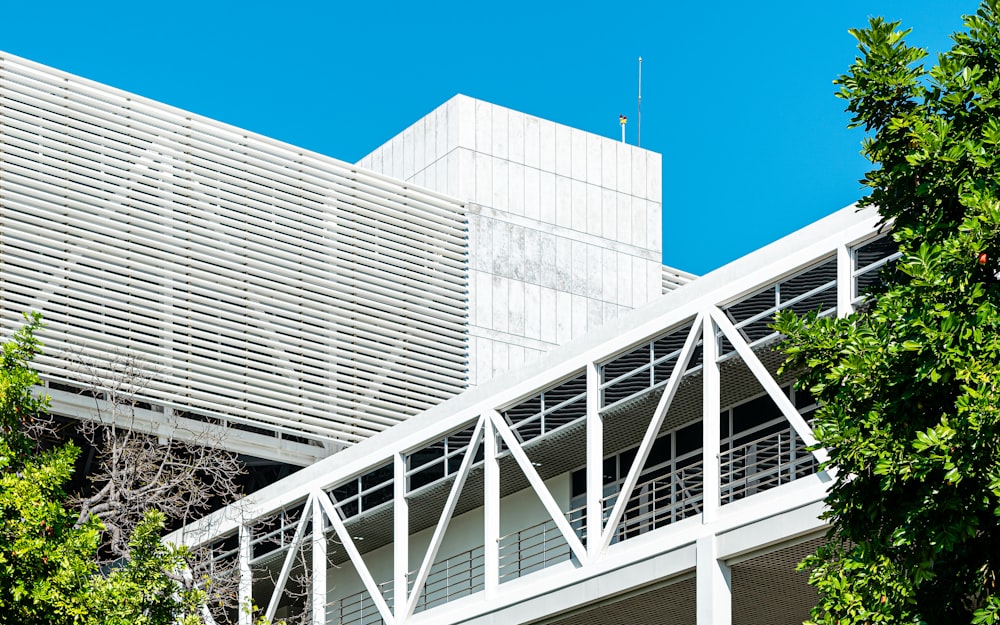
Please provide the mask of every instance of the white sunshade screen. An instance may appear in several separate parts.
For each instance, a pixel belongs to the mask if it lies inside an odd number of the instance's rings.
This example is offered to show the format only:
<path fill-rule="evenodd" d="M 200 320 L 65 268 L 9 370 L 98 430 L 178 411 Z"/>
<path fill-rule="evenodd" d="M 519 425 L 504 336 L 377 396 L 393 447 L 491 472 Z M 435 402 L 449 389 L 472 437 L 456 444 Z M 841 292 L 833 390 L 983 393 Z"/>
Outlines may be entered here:
<path fill-rule="evenodd" d="M 5 335 L 21 323 L 21 311 L 38 310 L 46 316 L 46 354 L 38 364 L 47 380 L 70 382 L 76 379 L 64 356 L 77 351 L 97 361 L 131 352 L 159 373 L 141 398 L 154 403 L 347 443 L 358 441 L 462 391 L 466 384 L 466 224 L 463 206 L 457 201 L 311 153 L 18 59 L 0 54 L 0 323 Z"/>

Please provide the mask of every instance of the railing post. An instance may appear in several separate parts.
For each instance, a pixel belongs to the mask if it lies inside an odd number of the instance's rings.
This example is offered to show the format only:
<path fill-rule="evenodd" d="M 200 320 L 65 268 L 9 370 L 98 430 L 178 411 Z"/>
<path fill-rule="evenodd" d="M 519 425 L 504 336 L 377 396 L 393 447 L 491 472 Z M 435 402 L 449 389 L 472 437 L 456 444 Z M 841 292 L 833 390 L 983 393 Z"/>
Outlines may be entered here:
<path fill-rule="evenodd" d="M 500 481 L 497 442 L 497 433 L 490 414 L 486 414 L 484 418 L 484 583 L 485 596 L 490 599 L 496 596 L 499 584 L 500 495 Z"/>
<path fill-rule="evenodd" d="M 404 455 L 396 452 L 393 456 L 394 477 L 393 488 L 393 541 L 393 610 L 397 624 L 405 621 L 408 595 L 409 546 L 408 511 L 408 503 L 406 497 L 406 464 Z"/>
<path fill-rule="evenodd" d="M 715 519 L 720 505 L 720 372 L 718 361 L 718 331 L 711 314 L 704 315 L 703 344 L 703 523 L 709 523 Z"/>
<path fill-rule="evenodd" d="M 312 585 L 310 597 L 312 612 L 312 625 L 325 625 L 326 621 L 325 609 L 327 601 L 327 542 L 325 532 L 324 514 L 318 498 L 314 498 L 313 502 L 312 525 L 313 534 L 312 557 Z"/>
<path fill-rule="evenodd" d="M 600 376 L 596 364 L 591 362 L 587 366 L 586 463 L 586 517 L 585 521 L 588 559 L 593 562 L 599 557 L 602 550 L 603 518 L 603 424 L 600 412 Z"/>

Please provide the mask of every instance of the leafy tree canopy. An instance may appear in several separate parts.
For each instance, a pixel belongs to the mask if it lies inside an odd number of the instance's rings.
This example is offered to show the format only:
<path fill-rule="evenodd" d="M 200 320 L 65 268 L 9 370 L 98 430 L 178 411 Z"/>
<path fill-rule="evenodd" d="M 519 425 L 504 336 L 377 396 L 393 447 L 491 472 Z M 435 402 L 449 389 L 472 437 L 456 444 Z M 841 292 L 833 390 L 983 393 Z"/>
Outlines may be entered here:
<path fill-rule="evenodd" d="M 1000 133 L 1000 0 L 986 0 L 931 68 L 925 69 L 925 51 L 908 45 L 899 24 L 874 17 L 866 29 L 852 30 L 861 53 L 847 74 L 835 81 L 853 116 L 851 126 L 866 130 L 863 152 L 876 167 L 862 180 L 871 192 L 860 204 L 877 206 L 902 253 L 894 268 L 883 272 L 883 285 L 855 315 L 837 320 L 781 314 L 775 327 L 788 336 L 786 369 L 805 370 L 799 382 L 822 402 L 814 423 L 819 443 L 828 449 L 837 476 L 828 500 L 831 531 L 828 543 L 803 563 L 821 597 L 811 619 L 820 624 L 885 623 L 997 623 L 1000 616 L 1000 525 Z"/>
<path fill-rule="evenodd" d="M 27 316 L 27 324 L 0 348 L 0 624 L 34 625 L 67 624 L 192 625 L 203 622 L 201 609 L 206 595 L 196 588 L 181 582 L 186 551 L 160 542 L 165 517 L 159 512 L 149 511 L 132 535 L 128 558 L 106 575 L 98 569 L 97 560 L 101 526 L 97 517 L 90 517 L 84 524 L 77 523 L 79 513 L 67 507 L 64 487 L 71 475 L 79 449 L 70 444 L 41 451 L 25 432 L 34 420 L 44 417 L 48 400 L 31 393 L 40 380 L 30 365 L 41 346 L 34 334 L 42 322 L 39 315 Z"/>

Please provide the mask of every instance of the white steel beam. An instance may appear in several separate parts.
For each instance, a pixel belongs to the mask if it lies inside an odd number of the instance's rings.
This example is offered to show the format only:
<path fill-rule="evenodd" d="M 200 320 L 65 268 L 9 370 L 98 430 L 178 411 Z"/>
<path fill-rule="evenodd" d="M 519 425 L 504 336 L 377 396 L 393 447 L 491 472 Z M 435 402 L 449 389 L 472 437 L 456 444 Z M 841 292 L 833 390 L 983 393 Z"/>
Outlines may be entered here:
<path fill-rule="evenodd" d="M 328 546 L 325 531 L 324 516 L 318 498 L 313 497 L 312 506 L 312 543 L 311 585 L 310 594 L 308 599 L 311 605 L 312 625 L 325 625 L 326 618 L 327 588 L 327 550 Z"/>
<path fill-rule="evenodd" d="M 703 371 L 702 375 L 703 387 L 702 395 L 703 403 L 702 416 L 703 502 L 702 519 L 703 523 L 709 523 L 715 520 L 721 503 L 720 490 L 720 446 L 721 378 L 718 360 L 719 354 L 719 344 L 716 325 L 710 314 L 703 317 Z"/>
<path fill-rule="evenodd" d="M 817 442 L 811 429 L 794 406 L 791 401 L 757 357 L 744 339 L 722 311 L 714 307 L 711 312 L 712 317 L 719 328 L 734 347 L 742 359 L 765 390 L 781 411 L 806 446 L 813 446 Z M 828 458 L 828 454 L 825 449 L 813 449 L 812 455 L 821 463 L 825 462 Z"/>
<path fill-rule="evenodd" d="M 475 456 L 476 449 L 483 434 L 485 418 L 481 416 L 476 426 L 443 510 L 434 531 L 426 553 L 415 579 L 412 591 L 408 598 L 405 612 L 403 616 L 403 623 L 413 613 L 417 602 L 424 590 L 424 586 L 438 552 L 463 489 Z"/>
<path fill-rule="evenodd" d="M 312 514 L 313 509 L 312 502 L 314 497 L 310 496 L 303 505 L 302 515 L 298 522 L 294 535 L 285 558 L 265 613 L 265 617 L 268 622 L 272 621 L 279 604 L 281 595 L 287 582 L 297 554 L 301 547 L 305 533 L 305 528 Z"/>
<path fill-rule="evenodd" d="M 588 561 L 586 550 L 546 486 L 500 413 L 494 410 L 486 413 L 519 466 L 545 509 L 566 541 L 577 561 L 582 565 Z"/>
<path fill-rule="evenodd" d="M 592 562 L 598 558 L 602 550 L 603 522 L 603 437 L 603 420 L 600 412 L 601 402 L 600 375 L 597 365 L 591 362 L 587 366 L 586 460 L 586 513 L 585 517 L 588 559 Z"/>
<path fill-rule="evenodd" d="M 500 470 L 498 458 L 497 432 L 492 420 L 484 417 L 484 588 L 486 597 L 490 599 L 496 596 L 499 586 L 499 570 L 500 566 L 499 551 L 500 529 Z"/>
<path fill-rule="evenodd" d="M 359 576 L 386 625 L 394 625 L 395 621 L 392 613 L 372 575 L 362 557 L 352 537 L 345 526 L 329 497 L 323 491 L 314 491 L 312 495 L 320 503 L 322 508 L 341 542 L 342 546 L 347 553 Z M 268 617 L 273 620 L 273 613 Z"/>
<path fill-rule="evenodd" d="M 610 544 L 647 459 L 689 363 L 697 341 L 702 335 L 702 322 L 703 316 L 700 312 L 696 317 L 679 355 L 674 368 L 665 386 L 651 420 L 646 430 L 630 469 L 622 485 L 602 535 L 600 549 L 596 557 L 601 557 Z"/>
<path fill-rule="evenodd" d="M 393 453 L 394 477 L 393 490 L 393 612 L 398 624 L 405 621 L 409 563 L 409 510 L 406 495 L 407 480 L 406 475 L 406 459 L 402 453 Z"/>

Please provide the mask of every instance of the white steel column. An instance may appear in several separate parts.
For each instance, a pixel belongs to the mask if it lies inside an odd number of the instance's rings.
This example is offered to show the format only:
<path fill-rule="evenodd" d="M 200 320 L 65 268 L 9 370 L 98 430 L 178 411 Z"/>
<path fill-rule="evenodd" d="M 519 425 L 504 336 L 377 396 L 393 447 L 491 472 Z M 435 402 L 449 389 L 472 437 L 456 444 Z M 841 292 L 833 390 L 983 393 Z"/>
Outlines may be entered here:
<path fill-rule="evenodd" d="M 720 503 L 720 392 L 721 388 L 718 358 L 718 345 L 717 328 L 710 313 L 703 317 L 703 444 L 703 522 L 708 523 L 715 520 Z"/>
<path fill-rule="evenodd" d="M 853 267 L 851 251 L 846 244 L 837 246 L 837 313 L 839 317 L 845 317 L 853 312 Z"/>
<path fill-rule="evenodd" d="M 313 509 L 312 505 L 314 498 L 311 493 L 303 505 L 301 515 L 278 577 L 269 603 L 265 613 L 265 619 L 269 622 L 274 620 L 274 616 L 279 604 L 291 571 L 305 534 L 305 528 L 311 517 Z"/>
<path fill-rule="evenodd" d="M 408 503 L 406 496 L 406 464 L 404 455 L 400 452 L 393 455 L 394 467 L 394 487 L 393 516 L 394 520 L 393 557 L 393 609 L 397 624 L 405 620 L 404 614 L 406 609 L 408 590 L 409 548 Z"/>
<path fill-rule="evenodd" d="M 500 527 L 500 487 L 499 464 L 497 457 L 497 433 L 491 419 L 484 416 L 484 571 L 484 586 L 486 598 L 490 599 L 495 598 L 499 584 L 499 549 Z"/>
<path fill-rule="evenodd" d="M 325 625 L 326 617 L 327 589 L 327 542 L 325 534 L 325 528 L 324 515 L 318 498 L 313 498 L 312 525 L 313 536 L 312 555 L 312 571 L 310 600 L 312 611 L 312 625 Z"/>
<path fill-rule="evenodd" d="M 239 576 L 238 599 L 239 604 L 238 625 L 253 625 L 254 620 L 253 609 L 252 584 L 252 570 L 250 566 L 250 561 L 252 557 L 252 537 L 250 525 L 242 524 L 239 529 L 238 537 L 239 541 L 238 559 L 239 567 Z"/>
<path fill-rule="evenodd" d="M 480 439 L 485 428 L 486 418 L 481 416 L 474 430 L 446 502 L 432 536 L 423 560 L 414 579 L 412 592 L 407 599 L 404 618 L 408 619 L 414 612 L 418 599 L 423 593 L 425 584 L 444 538 L 470 471 Z"/>
<path fill-rule="evenodd" d="M 329 497 L 321 489 L 312 493 L 313 498 L 319 501 L 337 536 L 341 542 L 342 548 L 346 551 L 362 582 L 386 625 L 395 625 L 394 615 L 387 604 L 367 565 L 363 559 L 350 533 L 349 533 Z M 273 620 L 273 612 L 267 617 Z"/>
<path fill-rule="evenodd" d="M 589 560 L 593 562 L 598 558 L 601 551 L 603 526 L 603 423 L 600 413 L 600 378 L 598 369 L 595 363 L 588 363 L 587 368 L 586 465 L 586 510 L 585 523 L 587 540 L 586 545 Z"/>
<path fill-rule="evenodd" d="M 587 555 L 584 546 L 566 518 L 564 513 L 539 475 L 511 430 L 500 413 L 495 410 L 490 410 L 487 414 L 488 419 L 492 422 L 538 498 L 548 514 L 567 543 L 573 555 L 581 565 L 587 563 Z"/>
<path fill-rule="evenodd" d="M 754 376 L 778 407 L 805 445 L 812 446 L 817 442 L 812 430 L 764 365 L 757 357 L 744 339 L 722 311 L 718 309 L 714 309 L 711 314 L 719 329 L 723 332 Z M 821 463 L 826 462 L 829 456 L 825 449 L 820 448 L 812 451 L 813 456 Z"/>
<path fill-rule="evenodd" d="M 696 601 L 697 625 L 732 625 L 732 603 L 731 570 L 725 563 L 719 560 L 715 535 L 709 535 L 698 538 L 696 546 Z"/>
<path fill-rule="evenodd" d="M 626 478 L 619 488 L 616 501 L 611 511 L 601 539 L 601 552 L 598 557 L 604 553 L 610 545 L 622 516 L 636 486 L 640 475 L 678 388 L 681 380 L 686 372 L 698 338 L 702 335 L 702 315 L 698 314 L 695 319 L 656 407 Z"/>

